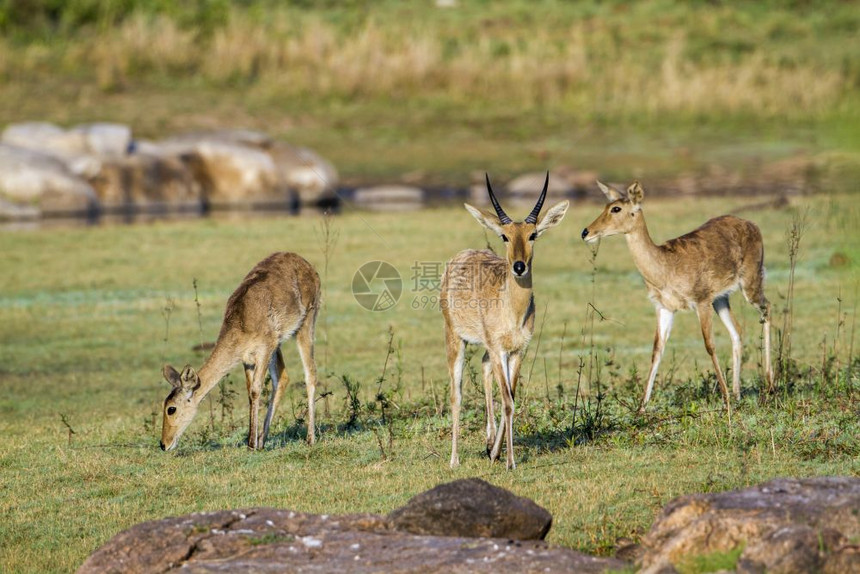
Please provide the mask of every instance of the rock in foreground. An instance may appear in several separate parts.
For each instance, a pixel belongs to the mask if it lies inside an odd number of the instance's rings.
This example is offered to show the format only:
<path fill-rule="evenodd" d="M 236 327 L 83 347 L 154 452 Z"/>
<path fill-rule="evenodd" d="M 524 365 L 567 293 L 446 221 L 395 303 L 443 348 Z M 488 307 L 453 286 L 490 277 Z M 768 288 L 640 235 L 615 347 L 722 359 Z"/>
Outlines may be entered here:
<path fill-rule="evenodd" d="M 737 564 L 737 571 L 753 573 L 860 572 L 860 546 L 856 542 L 860 537 L 860 479 L 849 477 L 821 477 L 805 479 L 776 479 L 755 487 L 721 493 L 688 495 L 677 498 L 666 506 L 643 541 L 642 572 L 671 572 L 688 557 L 730 552 L 742 548 Z"/>
<path fill-rule="evenodd" d="M 551 547 L 541 541 L 520 541 L 509 538 L 485 538 L 464 536 L 422 536 L 399 530 L 396 519 L 370 514 L 334 516 L 308 514 L 268 508 L 202 513 L 143 523 L 119 534 L 94 553 L 78 570 L 79 574 L 170 572 L 181 569 L 185 572 L 425 572 L 465 573 L 469 572 L 516 573 L 576 572 L 595 573 L 623 569 L 630 565 L 619 560 L 592 557 L 571 550 Z M 496 499 L 507 500 L 519 499 L 513 494 L 480 481 L 458 481 L 441 489 L 446 496 L 479 491 Z M 442 516 L 459 525 L 458 532 L 468 532 L 467 519 L 453 516 L 469 507 L 454 505 Z M 413 502 L 409 511 L 400 514 L 400 518 L 418 515 Z M 427 502 L 437 494 L 415 498 Z M 484 532 L 484 526 L 476 525 L 477 531 Z"/>
<path fill-rule="evenodd" d="M 553 522 L 551 514 L 528 498 L 520 497 L 506 490 L 498 488 L 482 480 L 473 478 L 446 483 L 413 497 L 406 505 L 390 513 L 388 517 L 393 527 L 398 530 L 422 535 L 506 538 L 518 540 L 544 540 Z"/>

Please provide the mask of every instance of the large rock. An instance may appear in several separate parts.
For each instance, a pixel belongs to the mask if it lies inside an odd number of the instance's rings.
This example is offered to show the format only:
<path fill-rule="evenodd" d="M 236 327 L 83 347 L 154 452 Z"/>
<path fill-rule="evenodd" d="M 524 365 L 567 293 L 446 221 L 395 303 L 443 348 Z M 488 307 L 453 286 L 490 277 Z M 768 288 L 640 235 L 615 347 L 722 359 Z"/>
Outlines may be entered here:
<path fill-rule="evenodd" d="M 103 122 L 79 125 L 67 130 L 46 122 L 27 122 L 7 125 L 0 138 L 5 143 L 58 157 L 74 174 L 88 178 L 94 177 L 99 171 L 103 160 L 114 160 L 127 156 L 132 145 L 132 131 L 127 125 Z"/>
<path fill-rule="evenodd" d="M 569 197 L 581 198 L 586 196 L 590 188 L 595 186 L 595 181 L 598 177 L 596 172 L 590 171 L 579 171 L 565 166 L 561 166 L 550 171 L 546 197 L 558 199 Z M 505 188 L 512 203 L 516 203 L 529 207 L 534 205 L 540 195 L 546 176 L 546 172 L 535 172 L 521 175 L 510 181 Z"/>
<path fill-rule="evenodd" d="M 12 204 L 38 209 L 41 214 L 50 215 L 67 215 L 92 213 L 96 206 L 96 196 L 91 186 L 81 178 L 72 173 L 62 161 L 50 155 L 12 145 L 0 144 L 0 198 Z"/>
<path fill-rule="evenodd" d="M 4 130 L 0 139 L 3 143 L 37 151 L 61 155 L 75 155 L 88 153 L 85 134 L 80 131 L 71 132 L 47 122 L 22 122 L 24 123 L 9 124 Z"/>
<path fill-rule="evenodd" d="M 256 205 L 287 203 L 289 199 L 288 190 L 280 183 L 280 175 L 270 155 L 264 151 L 240 144 L 223 141 L 213 140 L 195 144 L 193 153 L 189 154 L 190 164 L 197 180 L 201 183 L 207 201 L 215 206 L 243 206 L 252 207 Z"/>
<path fill-rule="evenodd" d="M 103 159 L 116 159 L 124 157 L 131 151 L 133 138 L 131 128 L 122 124 L 103 122 L 88 124 L 82 124 L 74 127 L 70 130 L 70 134 L 80 134 L 85 144 L 84 153 L 88 153 Z"/>
<path fill-rule="evenodd" d="M 333 202 L 337 200 L 336 192 L 339 176 L 333 165 L 318 154 L 307 148 L 289 145 L 283 142 L 275 141 L 265 150 L 271 155 L 279 173 L 283 184 L 296 193 L 299 201 L 303 205 L 316 205 Z"/>
<path fill-rule="evenodd" d="M 213 202 L 235 204 L 246 198 L 251 203 L 269 203 L 290 200 L 306 205 L 314 205 L 335 201 L 338 175 L 333 165 L 312 150 L 274 140 L 264 133 L 248 130 L 220 130 L 211 132 L 193 132 L 177 135 L 156 144 L 141 142 L 141 150 L 160 155 L 173 154 L 190 160 Z M 245 182 L 236 187 L 236 181 Z"/>
<path fill-rule="evenodd" d="M 195 514 L 140 524 L 116 536 L 86 560 L 77 574 L 175 572 L 336 572 L 369 573 L 387 572 L 460 573 L 482 572 L 493 573 L 595 573 L 626 568 L 627 564 L 618 560 L 592 557 L 571 550 L 549 547 L 545 542 L 499 539 L 420 536 L 390 530 L 383 517 L 372 515 L 321 516 L 274 509 L 258 508 L 243 510 Z"/>
<path fill-rule="evenodd" d="M 542 190 L 546 177 L 546 172 L 535 172 L 520 175 L 511 180 L 506 187 L 508 193 L 512 198 L 519 199 L 531 199 L 533 202 L 537 200 Z M 556 172 L 550 172 L 547 193 L 547 197 L 562 197 L 567 196 L 574 190 L 565 177 L 563 177 Z"/>
<path fill-rule="evenodd" d="M 446 483 L 413 497 L 407 504 L 391 513 L 388 518 L 395 529 L 417 534 L 472 537 L 507 538 L 518 540 L 543 540 L 549 531 L 552 523 L 552 517 L 550 513 L 529 499 L 517 496 L 509 491 L 494 486 L 480 479 L 472 478 Z"/>
<path fill-rule="evenodd" d="M 628 568 L 629 564 L 618 560 L 592 557 L 571 550 L 551 547 L 541 541 L 519 541 L 509 538 L 486 538 L 416 535 L 398 530 L 392 520 L 376 515 L 323 516 L 266 508 L 200 513 L 139 524 L 117 535 L 87 559 L 77 572 L 81 574 L 172 572 L 337 572 L 369 573 L 385 572 L 464 573 L 479 572 L 506 573 L 603 572 Z M 491 493 L 481 485 L 478 490 L 484 494 Z M 498 489 L 491 494 L 506 497 Z"/>
<path fill-rule="evenodd" d="M 145 153 L 135 153 L 126 157 L 104 161 L 98 174 L 90 180 L 103 207 L 108 210 L 119 207 L 125 208 L 144 209 L 149 207 L 168 208 L 201 207 L 202 193 L 201 187 L 184 161 L 180 158 L 168 155 L 156 155 Z"/>
<path fill-rule="evenodd" d="M 642 572 L 670 572 L 687 557 L 742 549 L 736 571 L 753 573 L 860 572 L 860 547 L 856 544 L 860 536 L 860 478 L 846 477 L 821 477 L 805 479 L 778 479 L 747 489 L 711 494 L 698 494 L 679 497 L 667 505 L 643 541 Z"/>
<path fill-rule="evenodd" d="M 424 193 L 422 189 L 411 186 L 392 184 L 394 185 L 382 185 L 356 189 L 353 195 L 353 202 L 362 208 L 380 211 L 406 211 L 418 209 L 423 205 Z"/>
<path fill-rule="evenodd" d="M 268 149 L 273 143 L 272 138 L 266 133 L 253 130 L 237 129 L 220 129 L 216 130 L 193 131 L 177 134 L 161 141 L 158 145 L 165 148 L 170 148 L 174 150 L 187 151 L 193 150 L 196 145 L 207 142 L 217 141 L 250 147 L 258 149 Z"/>

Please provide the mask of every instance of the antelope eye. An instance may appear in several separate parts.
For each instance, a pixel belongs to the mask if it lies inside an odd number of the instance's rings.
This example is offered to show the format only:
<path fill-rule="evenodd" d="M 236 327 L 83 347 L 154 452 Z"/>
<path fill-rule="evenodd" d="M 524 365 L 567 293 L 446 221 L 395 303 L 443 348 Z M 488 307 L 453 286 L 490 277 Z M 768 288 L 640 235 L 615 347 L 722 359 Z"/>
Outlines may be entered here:
<path fill-rule="evenodd" d="M 175 414 L 176 410 L 176 407 L 172 406 L 167 408 L 167 414 L 171 416 Z"/>
<path fill-rule="evenodd" d="M 501 238 L 503 241 L 504 242 L 508 242 L 509 240 L 507 236 L 503 234 L 502 233 Z"/>
<path fill-rule="evenodd" d="M 621 208 L 618 206 L 613 206 L 611 210 L 612 213 L 617 213 L 621 211 Z"/>
<path fill-rule="evenodd" d="M 535 241 L 537 238 L 537 234 L 538 233 L 534 232 L 529 236 L 529 241 Z"/>

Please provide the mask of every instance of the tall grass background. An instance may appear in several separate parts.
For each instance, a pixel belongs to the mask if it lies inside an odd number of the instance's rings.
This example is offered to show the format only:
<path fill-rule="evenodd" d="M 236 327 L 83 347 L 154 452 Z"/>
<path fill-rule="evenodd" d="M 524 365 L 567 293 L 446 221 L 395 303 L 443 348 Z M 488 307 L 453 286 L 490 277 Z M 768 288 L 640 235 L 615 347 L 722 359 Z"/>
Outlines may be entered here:
<path fill-rule="evenodd" d="M 121 90 L 140 78 L 191 78 L 216 86 L 254 85 L 287 96 L 448 99 L 455 102 L 494 102 L 517 107 L 576 106 L 595 118 L 673 113 L 808 117 L 837 111 L 841 106 L 856 105 L 860 71 L 856 43 L 860 19 L 850 3 L 831 3 L 826 11 L 806 3 L 678 2 L 464 2 L 452 9 L 434 8 L 432 3 L 283 3 L 262 1 L 173 3 L 118 1 L 106 2 L 34 2 L 28 11 L 13 1 L 0 8 L 0 27 L 7 32 L 0 41 L 0 76 L 10 79 L 59 71 L 96 78 L 100 90 Z"/>
<path fill-rule="evenodd" d="M 707 173 L 712 165 L 745 173 L 759 171 L 763 162 L 799 155 L 812 159 L 816 173 L 839 172 L 834 181 L 841 190 L 855 190 L 860 169 L 860 64 L 858 12 L 853 2 L 686 2 L 647 0 L 643 2 L 524 0 L 458 2 L 454 8 L 439 8 L 432 2 L 302 2 L 191 0 L 187 2 L 10 0 L 0 6 L 0 124 L 43 119 L 64 125 L 105 120 L 129 124 L 138 138 L 160 138 L 178 131 L 234 127 L 260 129 L 276 137 L 315 149 L 335 163 L 348 186 L 403 179 L 438 186 L 461 186 L 478 164 L 503 177 L 560 164 L 626 179 L 632 174 Z"/>

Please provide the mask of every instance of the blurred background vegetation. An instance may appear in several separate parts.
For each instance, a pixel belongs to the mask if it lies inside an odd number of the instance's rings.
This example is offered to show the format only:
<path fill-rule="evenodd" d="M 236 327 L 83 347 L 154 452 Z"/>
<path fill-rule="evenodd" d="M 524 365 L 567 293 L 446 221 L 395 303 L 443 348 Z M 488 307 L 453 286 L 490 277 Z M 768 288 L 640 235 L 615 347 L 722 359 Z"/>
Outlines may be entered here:
<path fill-rule="evenodd" d="M 860 15 L 858 2 L 767 1 L 761 2 L 648 0 L 644 2 L 525 0 L 451 2 L 215 0 L 1 0 L 0 5 L 0 123 L 36 119 L 62 123 L 99 120 L 128 122 L 139 137 L 158 137 L 172 131 L 218 127 L 258 128 L 297 144 L 313 147 L 336 163 L 347 184 L 410 177 L 429 184 L 461 184 L 475 166 L 508 174 L 560 164 L 599 171 L 621 179 L 725 164 L 803 154 L 843 174 L 840 185 L 851 186 L 860 163 Z"/>

